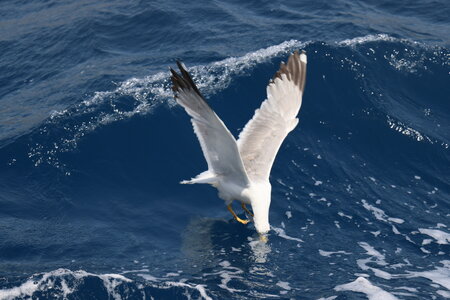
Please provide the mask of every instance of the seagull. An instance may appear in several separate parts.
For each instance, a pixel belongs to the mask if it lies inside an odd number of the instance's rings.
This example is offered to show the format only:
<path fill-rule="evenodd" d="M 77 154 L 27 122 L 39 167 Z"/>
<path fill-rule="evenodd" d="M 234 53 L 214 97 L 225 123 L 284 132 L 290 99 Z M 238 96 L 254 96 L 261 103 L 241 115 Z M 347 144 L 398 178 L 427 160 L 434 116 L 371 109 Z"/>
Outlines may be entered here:
<path fill-rule="evenodd" d="M 218 190 L 218 196 L 225 201 L 226 206 L 236 220 L 243 224 L 250 223 L 249 219 L 244 220 L 238 217 L 231 207 L 234 200 L 240 201 L 243 210 L 253 219 L 256 231 L 263 237 L 270 231 L 269 216 L 269 209 L 271 201 L 271 185 L 269 179 L 270 172 L 277 153 L 284 139 L 297 125 L 299 121 L 297 117 L 301 106 L 305 83 L 307 58 L 305 51 L 300 52 L 296 51 L 289 56 L 287 64 L 282 62 L 279 69 L 267 86 L 267 99 L 263 101 L 261 107 L 255 111 L 254 115 L 239 134 L 238 140 L 233 136 L 223 122 L 208 104 L 202 95 L 182 62 L 176 61 L 181 74 L 170 68 L 173 92 L 176 102 L 183 107 L 189 116 L 207 163 L 208 169 L 190 180 L 181 181 L 180 184 L 210 184 Z M 246 205 L 251 205 L 253 213 L 247 209 Z"/>

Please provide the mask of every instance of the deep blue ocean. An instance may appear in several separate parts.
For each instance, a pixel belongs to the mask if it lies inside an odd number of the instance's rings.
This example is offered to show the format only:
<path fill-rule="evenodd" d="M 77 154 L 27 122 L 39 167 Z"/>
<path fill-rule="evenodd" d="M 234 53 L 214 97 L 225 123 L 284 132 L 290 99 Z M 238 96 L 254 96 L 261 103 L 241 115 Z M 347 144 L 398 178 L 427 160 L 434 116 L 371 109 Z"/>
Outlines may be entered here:
<path fill-rule="evenodd" d="M 450 4 L 449 0 L 355 1 L 246 1 L 2 0 L 0 4 L 0 299 L 295 299 L 334 300 L 449 299 L 450 293 Z M 260 242 L 252 224 L 245 226 L 235 221 L 211 186 L 178 184 L 208 168 L 186 112 L 173 101 L 168 69 L 180 58 L 187 66 L 205 97 L 236 137 L 265 98 L 266 85 L 291 51 L 305 49 L 308 55 L 308 74 L 299 125 L 290 133 L 280 149 L 271 174 L 272 200 L 270 219 L 272 227 L 267 244 Z"/>

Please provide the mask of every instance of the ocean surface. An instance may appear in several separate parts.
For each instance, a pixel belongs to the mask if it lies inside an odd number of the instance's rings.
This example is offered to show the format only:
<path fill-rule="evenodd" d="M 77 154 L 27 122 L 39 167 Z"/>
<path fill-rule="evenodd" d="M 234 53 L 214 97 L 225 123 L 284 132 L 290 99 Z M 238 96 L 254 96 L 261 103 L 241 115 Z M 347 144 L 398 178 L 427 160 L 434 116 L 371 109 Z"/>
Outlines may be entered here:
<path fill-rule="evenodd" d="M 366 299 L 450 299 L 450 2 L 446 0 L 358 1 L 246 1 L 2 0 L 0 7 L 0 299 L 310 299 L 319 300 Z M 305 49 L 308 55 L 308 75 L 298 127 L 288 135 L 277 156 L 272 172 L 271 230 L 268 243 L 260 243 L 252 224 L 245 226 L 234 221 L 214 189 L 204 185 L 180 186 L 179 181 L 195 176 L 207 167 L 186 113 L 173 100 L 168 69 L 180 58 L 187 66 L 205 97 L 236 137 L 265 98 L 265 87 L 281 63 L 296 49 Z"/>

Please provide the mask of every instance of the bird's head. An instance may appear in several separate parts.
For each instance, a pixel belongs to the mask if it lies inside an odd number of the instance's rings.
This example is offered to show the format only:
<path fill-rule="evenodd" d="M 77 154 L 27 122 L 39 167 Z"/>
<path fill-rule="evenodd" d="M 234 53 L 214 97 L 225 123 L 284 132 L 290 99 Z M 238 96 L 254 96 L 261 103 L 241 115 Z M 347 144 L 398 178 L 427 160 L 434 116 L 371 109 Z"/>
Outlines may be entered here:
<path fill-rule="evenodd" d="M 256 205 L 252 205 L 252 207 L 254 215 L 254 224 L 256 229 L 258 233 L 263 234 L 265 234 L 270 231 L 269 217 L 269 213 L 270 199 L 269 199 L 268 203 L 257 203 Z"/>
<path fill-rule="evenodd" d="M 271 189 L 269 184 L 269 187 L 260 187 L 256 193 L 251 198 L 251 202 L 252 208 L 254 215 L 254 224 L 256 229 L 259 234 L 265 234 L 270 231 L 269 216 L 269 211 L 271 199 Z"/>

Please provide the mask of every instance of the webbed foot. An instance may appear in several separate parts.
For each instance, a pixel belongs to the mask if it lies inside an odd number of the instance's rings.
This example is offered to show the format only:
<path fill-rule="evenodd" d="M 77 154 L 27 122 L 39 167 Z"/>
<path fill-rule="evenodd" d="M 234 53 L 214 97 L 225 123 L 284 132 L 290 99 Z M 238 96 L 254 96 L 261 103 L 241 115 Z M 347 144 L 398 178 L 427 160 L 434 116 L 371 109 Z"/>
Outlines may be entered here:
<path fill-rule="evenodd" d="M 227 206 L 228 209 L 235 219 L 239 222 L 245 225 L 249 223 L 251 221 L 247 219 L 248 220 L 244 220 L 240 218 L 239 218 L 233 210 L 231 206 L 231 204 Z"/>

